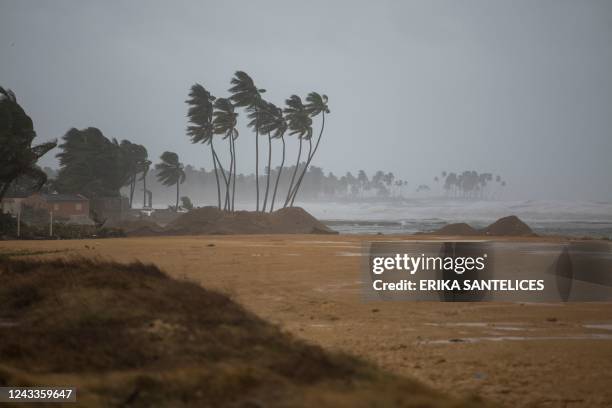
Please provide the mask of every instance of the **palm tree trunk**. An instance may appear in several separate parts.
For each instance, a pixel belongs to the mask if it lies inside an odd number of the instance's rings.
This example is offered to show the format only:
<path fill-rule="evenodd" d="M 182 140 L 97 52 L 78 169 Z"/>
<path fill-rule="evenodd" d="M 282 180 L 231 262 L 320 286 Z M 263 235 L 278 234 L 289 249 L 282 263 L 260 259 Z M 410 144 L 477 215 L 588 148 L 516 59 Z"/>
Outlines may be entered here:
<path fill-rule="evenodd" d="M 235 139 L 232 137 L 231 141 L 233 150 L 233 157 L 234 155 L 233 166 L 234 164 L 233 173 L 234 175 L 232 185 L 231 206 L 231 211 L 233 212 L 235 208 L 234 206 L 235 200 L 236 179 L 236 163 L 237 161 L 236 156 Z"/>
<path fill-rule="evenodd" d="M 220 160 L 213 147 L 214 160 L 215 159 L 220 170 L 226 186 L 228 185 L 228 179 L 227 179 L 225 171 Z M 211 147 L 212 145 L 212 139 L 211 141 Z M 227 199 L 226 202 L 227 204 Z"/>
<path fill-rule="evenodd" d="M 211 147 L 211 153 L 213 160 L 214 169 L 217 187 L 218 199 L 218 209 L 221 209 L 221 198 L 220 185 L 217 167 L 215 156 L 214 148 L 211 141 L 210 145 Z"/>
<path fill-rule="evenodd" d="M 308 167 L 309 159 L 311 157 L 312 151 L 312 138 L 308 139 L 309 144 L 309 148 L 307 157 L 304 168 L 303 169 L 295 184 L 293 191 L 291 193 L 290 207 L 292 207 L 294 202 L 297 191 L 299 188 L 303 178 L 306 172 Z"/>
<path fill-rule="evenodd" d="M 135 191 L 135 182 L 136 176 L 134 173 L 130 182 L 130 189 L 129 206 L 130 210 L 132 208 L 134 191 Z"/>
<path fill-rule="evenodd" d="M 292 198 L 291 205 L 292 206 L 300 186 L 303 178 L 318 148 L 324 130 L 325 122 L 325 112 L 322 112 L 322 124 L 320 132 L 314 149 L 310 155 L 310 151 L 306 164 L 306 165 L 299 179 Z"/>
<path fill-rule="evenodd" d="M 230 191 L 232 179 L 232 175 L 234 166 L 234 154 L 233 150 L 232 141 L 231 142 L 232 135 L 230 135 L 228 139 L 230 152 L 230 164 L 228 172 L 228 179 L 226 185 L 226 201 L 227 211 L 231 210 L 231 196 Z"/>
<path fill-rule="evenodd" d="M 272 153 L 271 140 L 270 134 L 268 132 L 268 170 L 266 184 L 266 188 L 264 201 L 263 208 L 263 212 L 266 212 L 268 194 L 269 194 L 270 179 L 271 173 L 271 157 Z"/>
<path fill-rule="evenodd" d="M 291 196 L 291 192 L 293 187 L 296 174 L 298 169 L 301 156 L 302 146 L 302 140 L 303 139 L 299 138 L 299 149 L 298 153 L 297 160 L 292 176 L 287 194 L 287 195 L 283 208 L 285 208 L 288 204 L 290 200 Z"/>
<path fill-rule="evenodd" d="M 176 204 L 175 211 L 178 212 L 179 194 L 179 186 L 180 184 L 178 180 L 177 181 L 176 186 L 177 184 L 176 195 Z"/>
<path fill-rule="evenodd" d="M 285 145 L 284 136 L 281 136 L 282 146 L 282 159 L 279 171 L 276 178 L 275 186 L 272 199 L 271 201 L 270 212 L 272 213 L 274 209 L 274 204 L 280 179 L 282 172 L 285 160 Z"/>
<path fill-rule="evenodd" d="M 258 124 L 256 120 L 256 126 L 255 124 L 256 130 L 256 167 L 255 171 L 256 191 L 256 211 L 259 212 L 259 181 L 258 172 L 259 164 L 258 143 Z M 258 115 L 257 111 L 256 110 L 256 115 Z"/>
<path fill-rule="evenodd" d="M 147 189 L 146 186 L 146 173 L 144 173 L 143 176 L 143 209 L 146 208 L 147 201 L 146 198 Z"/>

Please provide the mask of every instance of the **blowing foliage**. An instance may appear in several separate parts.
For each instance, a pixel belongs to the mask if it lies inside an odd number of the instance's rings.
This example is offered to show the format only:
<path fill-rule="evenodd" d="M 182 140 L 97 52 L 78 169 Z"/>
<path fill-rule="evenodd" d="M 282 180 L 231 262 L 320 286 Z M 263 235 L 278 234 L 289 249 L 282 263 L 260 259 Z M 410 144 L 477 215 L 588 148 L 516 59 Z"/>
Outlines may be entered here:
<path fill-rule="evenodd" d="M 32 120 L 18 103 L 15 95 L 12 91 L 0 87 L 0 200 L 4 197 L 13 182 L 21 177 L 27 177 L 33 191 L 39 189 L 47 182 L 47 176 L 36 164 L 41 157 L 56 146 L 57 142 L 53 141 L 33 146 L 32 143 L 36 136 Z"/>

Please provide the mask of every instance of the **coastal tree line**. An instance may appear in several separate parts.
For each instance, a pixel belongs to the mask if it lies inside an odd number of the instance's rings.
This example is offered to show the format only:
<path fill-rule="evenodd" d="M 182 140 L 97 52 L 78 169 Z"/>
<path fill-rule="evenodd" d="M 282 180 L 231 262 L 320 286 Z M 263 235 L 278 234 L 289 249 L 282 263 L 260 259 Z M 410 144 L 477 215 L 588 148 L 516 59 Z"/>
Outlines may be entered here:
<path fill-rule="evenodd" d="M 315 92 L 308 94 L 304 102 L 298 95 L 290 95 L 282 109 L 262 97 L 266 90 L 258 88 L 246 73 L 238 70 L 232 79 L 228 98 L 215 98 L 202 85 L 194 84 L 189 91 L 187 134 L 191 141 L 208 145 L 211 156 L 205 163 L 212 167 L 209 171 L 182 164 L 177 153 L 165 151 L 154 166 L 145 146 L 126 140 L 109 139 L 98 128 L 69 129 L 58 144 L 56 140 L 33 146 L 36 135 L 32 121 L 19 104 L 13 92 L 0 87 L 0 153 L 3 161 L 0 170 L 0 198 L 9 193 L 21 193 L 43 189 L 50 192 L 79 193 L 91 198 L 126 196 L 131 208 L 140 195 L 143 207 L 151 207 L 154 188 L 161 186 L 174 188 L 174 208 L 178 210 L 180 200 L 185 208 L 193 205 L 186 197 L 181 199 L 180 187 L 186 180 L 189 194 L 201 198 L 216 196 L 217 206 L 229 211 L 235 210 L 237 192 L 242 195 L 241 202 L 254 199 L 257 211 L 273 211 L 276 205 L 284 207 L 293 205 L 300 190 L 304 199 L 339 198 L 402 197 L 408 189 L 408 183 L 389 172 L 377 171 L 370 176 L 363 170 L 338 176 L 311 164 L 320 144 L 325 126 L 325 115 L 329 113 L 328 98 Z M 433 179 L 449 197 L 490 198 L 493 186 L 505 187 L 506 182 L 498 175 L 473 171 L 453 172 L 444 171 Z M 252 174 L 238 174 L 236 170 L 239 108 L 244 111 L 248 126 L 254 133 L 256 166 Z M 60 170 L 41 169 L 37 164 L 38 159 L 57 146 Z M 294 163 L 287 164 L 286 137 L 296 137 L 299 143 Z M 215 139 L 225 140 L 230 154 L 229 163 L 223 163 L 216 151 Z M 259 137 L 264 137 L 268 147 L 263 174 L 260 174 Z M 272 167 L 272 143 L 280 143 L 282 147 L 280 163 Z M 318 136 L 313 139 L 313 120 L 316 116 L 321 118 Z M 431 191 L 428 185 L 422 184 L 415 188 L 417 193 Z"/>

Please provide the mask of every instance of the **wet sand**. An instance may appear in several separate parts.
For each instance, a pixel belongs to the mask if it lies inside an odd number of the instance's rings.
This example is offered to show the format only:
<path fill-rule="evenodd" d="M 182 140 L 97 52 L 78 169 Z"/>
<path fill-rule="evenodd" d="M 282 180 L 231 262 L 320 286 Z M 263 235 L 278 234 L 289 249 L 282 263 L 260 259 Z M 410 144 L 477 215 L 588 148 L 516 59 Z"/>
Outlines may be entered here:
<path fill-rule="evenodd" d="M 252 235 L 242 236 L 159 237 L 69 241 L 0 241 L 0 251 L 31 250 L 58 250 L 65 251 L 41 256 L 94 256 L 122 261 L 140 260 L 155 263 L 173 276 L 188 279 L 225 292 L 254 312 L 298 336 L 331 349 L 342 350 L 369 360 L 388 370 L 414 378 L 453 395 L 477 394 L 506 406 L 561 407 L 612 407 L 612 303 L 534 304 L 504 303 L 370 302 L 362 300 L 360 258 L 362 240 L 391 239 L 373 236 Z M 412 240 L 416 237 L 392 237 Z M 533 243 L 543 239 L 528 239 Z"/>

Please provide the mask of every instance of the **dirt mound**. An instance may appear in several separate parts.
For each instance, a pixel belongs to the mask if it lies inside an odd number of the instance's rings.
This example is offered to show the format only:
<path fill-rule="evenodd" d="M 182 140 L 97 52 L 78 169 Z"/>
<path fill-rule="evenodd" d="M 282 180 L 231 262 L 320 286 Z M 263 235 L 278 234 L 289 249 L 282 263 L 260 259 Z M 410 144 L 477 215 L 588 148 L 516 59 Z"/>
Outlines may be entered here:
<path fill-rule="evenodd" d="M 109 223 L 108 227 L 109 226 L 120 229 L 125 232 L 129 236 L 142 236 L 159 235 L 163 235 L 164 229 L 156 223 L 152 221 L 144 219 L 136 219 L 134 220 L 129 220 L 118 222 Z M 105 228 L 107 225 L 105 223 Z"/>
<path fill-rule="evenodd" d="M 466 223 L 455 223 L 453 224 L 449 224 L 435 231 L 435 234 L 446 235 L 458 235 L 462 236 L 477 235 L 478 231 Z"/>
<path fill-rule="evenodd" d="M 479 232 L 485 235 L 500 236 L 536 236 L 529 226 L 519 219 L 517 216 L 511 215 L 512 216 L 503 217 L 491 224 L 487 227 L 480 230 Z"/>
<path fill-rule="evenodd" d="M 446 235 L 469 236 L 478 235 L 501 236 L 538 236 L 531 229 L 531 228 L 517 217 L 513 215 L 501 218 L 483 229 L 476 229 L 465 223 L 461 223 L 449 224 L 433 232 L 434 235 Z"/>
<path fill-rule="evenodd" d="M 353 357 L 327 351 L 294 338 L 275 326 L 250 313 L 225 295 L 205 289 L 194 283 L 169 278 L 155 266 L 138 263 L 126 264 L 88 260 L 18 261 L 0 257 L 0 274 L 3 278 L 0 294 L 2 333 L 0 337 L 0 382 L 5 386 L 32 386 L 40 384 L 69 384 L 78 388 L 78 406 L 97 407 L 119 406 L 196 407 L 326 407 L 349 406 L 442 407 L 481 406 L 477 403 L 454 401 L 412 380 L 391 375 Z"/>
<path fill-rule="evenodd" d="M 280 209 L 272 213 L 263 213 L 247 211 L 237 211 L 233 213 L 222 211 L 215 207 L 203 207 L 182 215 L 166 227 L 164 233 L 176 235 L 221 234 L 332 234 L 336 233 L 304 210 L 298 207 Z"/>

